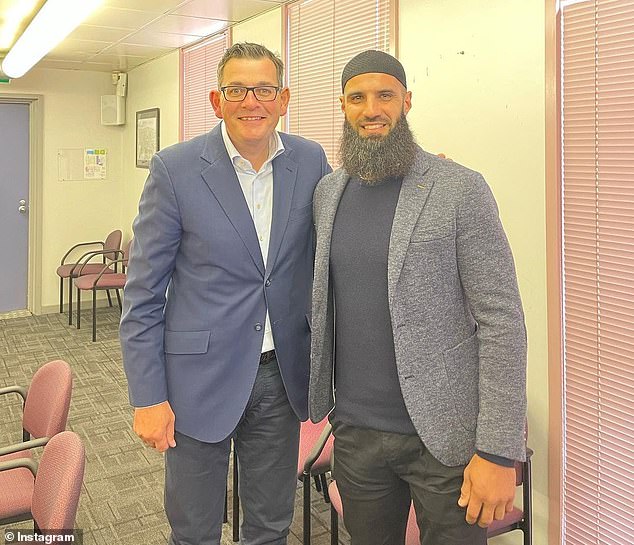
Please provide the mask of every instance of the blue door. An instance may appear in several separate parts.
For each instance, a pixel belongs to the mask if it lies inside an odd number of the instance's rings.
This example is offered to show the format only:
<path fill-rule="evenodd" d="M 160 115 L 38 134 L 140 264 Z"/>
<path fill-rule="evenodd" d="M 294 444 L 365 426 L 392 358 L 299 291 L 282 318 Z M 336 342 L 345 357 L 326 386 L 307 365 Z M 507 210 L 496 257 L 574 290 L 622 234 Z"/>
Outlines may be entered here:
<path fill-rule="evenodd" d="M 29 183 L 29 106 L 25 104 L 0 104 L 0 313 L 27 308 L 28 267 Z"/>

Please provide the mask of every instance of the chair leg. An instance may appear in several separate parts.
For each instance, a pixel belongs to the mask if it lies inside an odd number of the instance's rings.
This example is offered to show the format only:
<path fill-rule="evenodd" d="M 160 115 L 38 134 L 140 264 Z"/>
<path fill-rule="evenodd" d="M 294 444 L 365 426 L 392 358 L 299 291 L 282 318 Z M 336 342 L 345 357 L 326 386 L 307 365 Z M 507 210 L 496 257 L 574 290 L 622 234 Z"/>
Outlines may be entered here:
<path fill-rule="evenodd" d="M 122 302 L 121 297 L 119 291 L 119 289 L 116 289 L 115 291 L 119 307 L 121 312 L 122 312 Z"/>
<path fill-rule="evenodd" d="M 322 487 L 324 499 L 326 503 L 330 503 L 330 500 L 328 492 L 328 487 L 326 475 L 325 473 L 321 473 L 320 476 Z"/>
<path fill-rule="evenodd" d="M 97 289 L 93 288 L 92 293 L 92 311 L 93 313 L 92 318 L 92 341 L 96 343 L 96 290 Z"/>
<path fill-rule="evenodd" d="M 73 300 L 72 302 L 73 296 L 73 278 L 69 276 L 68 282 L 69 282 L 68 290 L 69 292 L 68 306 L 69 310 L 69 319 L 68 324 L 72 326 L 72 312 L 73 314 L 72 306 Z"/>
<path fill-rule="evenodd" d="M 60 277 L 60 313 L 63 313 L 63 281 L 64 281 L 63 277 Z"/>
<path fill-rule="evenodd" d="M 106 290 L 106 292 L 109 304 L 109 307 L 112 307 L 113 305 L 111 296 L 110 291 L 111 290 Z"/>
<path fill-rule="evenodd" d="M 322 490 L 320 476 L 318 475 L 314 475 L 315 489 L 316 487 L 317 492 L 321 492 Z"/>
<path fill-rule="evenodd" d="M 232 529 L 232 537 L 234 542 L 239 542 L 239 527 L 240 521 L 239 516 L 239 494 L 238 489 L 239 485 L 238 478 L 238 461 L 235 449 L 235 445 L 234 443 L 233 460 L 233 506 Z"/>
<path fill-rule="evenodd" d="M 310 493 L 311 485 L 311 478 L 309 474 L 302 474 L 303 488 L 303 545 L 310 545 L 311 533 L 311 492 Z"/>
<path fill-rule="evenodd" d="M 225 493 L 224 508 L 223 523 L 227 523 L 228 521 L 228 487 L 226 484 Z"/>
<path fill-rule="evenodd" d="M 80 323 L 81 303 L 81 291 L 78 287 L 77 290 L 77 308 L 76 315 L 77 313 L 76 322 L 76 328 L 80 330 Z"/>
<path fill-rule="evenodd" d="M 524 463 L 523 503 L 524 517 L 522 530 L 524 538 L 523 543 L 525 545 L 532 545 L 532 499 L 531 495 L 532 489 L 532 474 L 531 460 L 529 459 Z"/>
<path fill-rule="evenodd" d="M 339 520 L 338 518 L 338 514 L 332 504 L 330 509 L 331 519 L 331 545 L 338 545 L 339 542 L 338 537 L 338 524 Z"/>

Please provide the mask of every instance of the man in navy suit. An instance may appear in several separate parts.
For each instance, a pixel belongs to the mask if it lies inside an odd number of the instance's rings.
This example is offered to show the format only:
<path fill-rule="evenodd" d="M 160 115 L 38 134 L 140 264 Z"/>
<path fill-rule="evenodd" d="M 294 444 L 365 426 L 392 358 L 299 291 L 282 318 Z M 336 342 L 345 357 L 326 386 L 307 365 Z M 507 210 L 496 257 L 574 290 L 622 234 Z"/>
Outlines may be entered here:
<path fill-rule="evenodd" d="M 309 320 L 313 255 L 312 197 L 315 184 L 330 170 L 323 149 L 313 142 L 274 130 L 287 108 L 290 90 L 283 86 L 283 67 L 279 58 L 261 45 L 240 42 L 227 50 L 218 67 L 219 89 L 211 91 L 210 100 L 221 124 L 209 133 L 162 150 L 153 157 L 136 218 L 121 327 L 121 340 L 131 402 L 135 408 L 134 430 L 147 445 L 165 453 L 165 508 L 172 530 L 170 545 L 212 545 L 220 541 L 230 443 L 233 438 L 240 463 L 240 491 L 244 513 L 241 534 L 242 545 L 285 544 L 293 513 L 300 420 L 306 420 L 310 340 Z"/>

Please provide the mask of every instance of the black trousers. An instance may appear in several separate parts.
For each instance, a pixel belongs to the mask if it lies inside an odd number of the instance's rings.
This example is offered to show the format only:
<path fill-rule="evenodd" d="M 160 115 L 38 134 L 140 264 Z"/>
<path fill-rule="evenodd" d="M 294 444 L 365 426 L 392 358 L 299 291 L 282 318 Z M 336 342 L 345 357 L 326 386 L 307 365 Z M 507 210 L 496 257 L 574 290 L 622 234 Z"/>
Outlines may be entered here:
<path fill-rule="evenodd" d="M 463 477 L 464 466 L 454 467 L 444 466 L 430 454 L 418 436 L 390 433 L 355 427 L 339 422 L 333 421 L 334 442 L 334 474 L 342 500 L 344 523 L 351 537 L 351 545 L 397 545 L 405 543 L 405 533 L 410 504 L 413 499 L 422 545 L 486 545 L 486 529 L 465 522 L 465 509 L 458 506 Z"/>

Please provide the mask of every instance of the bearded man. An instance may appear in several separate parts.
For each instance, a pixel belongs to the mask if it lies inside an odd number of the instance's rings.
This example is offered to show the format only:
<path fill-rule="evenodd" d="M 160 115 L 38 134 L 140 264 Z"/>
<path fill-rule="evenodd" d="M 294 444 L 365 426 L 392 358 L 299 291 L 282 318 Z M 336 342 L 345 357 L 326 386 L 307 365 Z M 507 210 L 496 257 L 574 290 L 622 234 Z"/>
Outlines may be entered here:
<path fill-rule="evenodd" d="M 512 254 L 490 189 L 481 174 L 423 151 L 416 143 L 405 118 L 412 104 L 403 66 L 396 58 L 379 51 L 364 51 L 348 62 L 343 71 L 341 105 L 345 120 L 340 152 L 343 167 L 321 179 L 314 196 L 314 218 L 317 234 L 312 316 L 312 363 L 309 394 L 311 419 L 319 421 L 330 412 L 335 438 L 334 473 L 343 502 L 344 521 L 354 545 L 403 544 L 410 503 L 414 503 L 423 545 L 485 545 L 487 526 L 512 508 L 515 485 L 514 460 L 524 460 L 526 333 Z"/>

